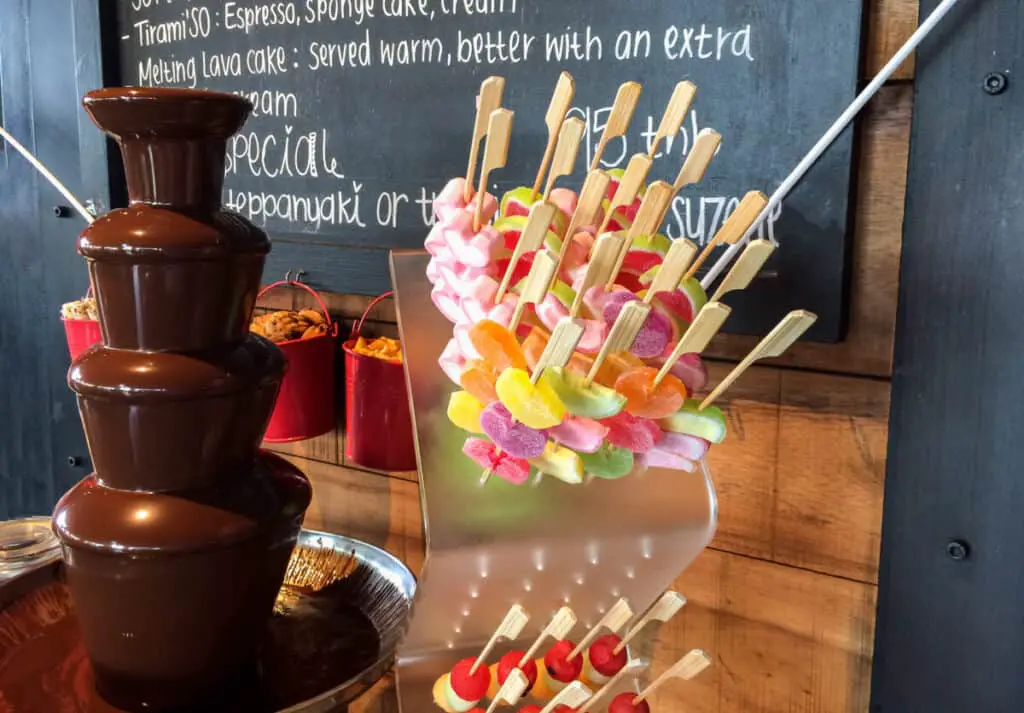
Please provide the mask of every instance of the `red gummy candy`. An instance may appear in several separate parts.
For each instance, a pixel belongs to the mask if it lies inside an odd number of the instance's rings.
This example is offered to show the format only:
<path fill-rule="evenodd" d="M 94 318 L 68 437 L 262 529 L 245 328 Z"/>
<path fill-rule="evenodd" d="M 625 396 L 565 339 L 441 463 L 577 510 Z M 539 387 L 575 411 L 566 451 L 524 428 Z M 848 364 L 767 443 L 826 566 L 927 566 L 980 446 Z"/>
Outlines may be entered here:
<path fill-rule="evenodd" d="M 606 440 L 614 446 L 627 449 L 635 453 L 646 453 L 663 437 L 663 433 L 654 421 L 634 416 L 624 411 L 615 416 L 600 420 L 609 430 Z"/>

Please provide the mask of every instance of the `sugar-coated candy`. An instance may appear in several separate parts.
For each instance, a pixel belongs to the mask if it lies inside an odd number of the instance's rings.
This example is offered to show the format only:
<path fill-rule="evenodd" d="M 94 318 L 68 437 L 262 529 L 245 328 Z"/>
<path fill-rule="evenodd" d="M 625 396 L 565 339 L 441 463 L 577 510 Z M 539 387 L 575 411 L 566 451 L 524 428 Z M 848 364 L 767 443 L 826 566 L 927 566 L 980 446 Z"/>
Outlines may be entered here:
<path fill-rule="evenodd" d="M 454 215 L 451 221 L 442 226 L 442 233 L 445 243 L 457 262 L 470 267 L 485 268 L 494 260 L 497 253 L 503 246 L 500 233 L 492 225 L 482 225 L 478 231 L 474 231 L 474 216 L 470 210 Z"/>
<path fill-rule="evenodd" d="M 624 411 L 611 418 L 602 419 L 602 423 L 610 429 L 606 440 L 611 444 L 621 448 L 625 448 L 637 454 L 649 451 L 664 435 L 656 423 L 650 420 L 634 416 Z"/>
<path fill-rule="evenodd" d="M 607 387 L 595 382 L 588 384 L 584 375 L 559 367 L 546 368 L 540 382 L 555 392 L 568 411 L 574 415 L 592 419 L 603 419 L 617 414 L 625 407 L 626 397 Z"/>
<path fill-rule="evenodd" d="M 484 408 L 479 418 L 479 424 L 484 433 L 503 451 L 515 457 L 530 458 L 542 454 L 548 440 L 544 433 L 514 420 L 506 407 L 501 402 L 494 402 Z"/>
<path fill-rule="evenodd" d="M 634 466 L 634 455 L 631 450 L 606 443 L 594 453 L 584 453 L 580 455 L 585 472 L 594 477 L 611 480 L 618 479 L 630 474 Z"/>
<path fill-rule="evenodd" d="M 709 377 L 707 369 L 699 354 L 683 354 L 670 368 L 670 373 L 680 379 L 686 387 L 688 393 L 692 394 L 704 391 Z M 661 368 L 666 360 L 663 356 L 651 360 L 651 365 Z"/>
<path fill-rule="evenodd" d="M 634 237 L 623 262 L 622 267 L 616 279 L 617 283 L 626 287 L 634 292 L 639 292 L 644 287 L 640 280 L 640 276 L 657 266 L 661 265 L 671 246 L 671 240 L 660 234 L 639 236 Z"/>
<path fill-rule="evenodd" d="M 571 484 L 577 484 L 582 482 L 584 470 L 580 455 L 569 449 L 549 441 L 542 456 L 529 459 L 528 463 L 542 473 Z"/>
<path fill-rule="evenodd" d="M 574 416 L 569 416 L 560 424 L 547 430 L 547 435 L 560 444 L 580 454 L 595 453 L 601 447 L 608 432 L 608 427 L 596 420 Z"/>
<path fill-rule="evenodd" d="M 469 337 L 473 346 L 483 359 L 492 365 L 499 374 L 508 368 L 525 370 L 527 366 L 522 350 L 515 336 L 505 326 L 490 320 L 483 320 L 472 325 L 469 329 Z"/>
<path fill-rule="evenodd" d="M 707 296 L 696 277 L 684 279 L 674 291 L 666 292 L 659 292 L 653 300 L 660 303 L 677 316 L 686 324 L 691 323 L 699 310 L 708 302 Z M 645 288 L 650 285 L 660 268 L 659 266 L 652 269 L 639 278 Z"/>
<path fill-rule="evenodd" d="M 515 485 L 522 485 L 529 479 L 529 464 L 526 460 L 512 456 L 499 450 L 494 444 L 482 438 L 470 437 L 466 441 L 463 447 L 463 453 L 483 468 Z"/>
<path fill-rule="evenodd" d="M 699 408 L 700 402 L 694 398 L 686 401 L 676 413 L 660 420 L 659 424 L 664 431 L 692 435 L 714 444 L 721 443 L 725 438 L 727 429 L 725 415 L 718 407 L 710 406 L 702 410 Z"/>
<path fill-rule="evenodd" d="M 499 214 L 502 218 L 509 216 L 528 216 L 533 205 L 544 198 L 539 194 L 535 194 L 531 187 L 519 187 L 505 193 L 500 200 Z M 564 235 L 569 221 L 566 215 L 561 211 L 556 211 L 550 227 L 553 232 L 560 236 Z"/>
<path fill-rule="evenodd" d="M 629 352 L 619 352 L 608 355 L 595 376 L 595 382 L 613 389 L 616 382 L 623 373 L 632 369 L 645 366 L 645 362 Z"/>
<path fill-rule="evenodd" d="M 563 187 L 557 187 L 552 190 L 549 196 L 549 201 L 555 205 L 565 216 L 571 218 L 576 209 L 578 201 L 578 194 L 571 189 Z"/>
<path fill-rule="evenodd" d="M 630 347 L 630 352 L 641 358 L 651 358 L 660 356 L 664 354 L 674 334 L 678 336 L 678 331 L 663 313 L 652 309 L 648 315 Z M 603 320 L 610 326 L 614 324 L 626 303 L 639 298 L 633 295 L 631 299 L 618 297 L 623 293 L 613 293 L 613 298 L 604 307 Z"/>
<path fill-rule="evenodd" d="M 495 385 L 497 376 L 492 366 L 483 360 L 471 359 L 465 362 L 460 373 L 459 383 L 462 388 L 484 405 L 490 404 L 498 399 Z"/>
<path fill-rule="evenodd" d="M 633 701 L 637 694 L 633 692 L 624 692 L 613 698 L 608 708 L 608 713 L 650 713 L 650 707 L 645 699 L 634 706 Z"/>
<path fill-rule="evenodd" d="M 550 336 L 549 332 L 534 326 L 521 344 L 530 370 L 535 371 L 541 357 L 547 346 Z M 574 352 L 568 366 L 569 370 L 580 372 L 584 374 L 588 373 L 593 362 L 590 358 Z"/>
<path fill-rule="evenodd" d="M 446 412 L 447 416 L 452 423 L 463 430 L 473 433 L 484 433 L 481 423 L 481 416 L 484 410 L 484 405 L 476 398 L 466 391 L 458 391 L 451 394 Z"/>
<path fill-rule="evenodd" d="M 651 419 L 660 419 L 675 413 L 681 408 L 688 395 L 684 384 L 672 374 L 667 374 L 658 385 L 654 383 L 659 370 L 653 367 L 640 367 L 621 374 L 615 384 L 615 390 L 627 398 L 625 409 L 632 415 Z"/>
<path fill-rule="evenodd" d="M 710 443 L 703 439 L 688 434 L 665 432 L 661 441 L 643 456 L 646 467 L 661 468 L 691 472 L 696 472 L 699 463 L 706 455 L 710 447 Z"/>
<path fill-rule="evenodd" d="M 550 330 L 554 330 L 562 319 L 569 316 L 570 308 L 575 297 L 575 292 L 565 283 L 558 280 L 540 303 L 535 306 L 537 316 L 543 325 Z M 586 354 L 596 354 L 607 337 L 609 326 L 602 320 L 583 319 L 584 332 L 577 346 L 577 350 Z"/>
<path fill-rule="evenodd" d="M 532 428 L 540 430 L 557 426 L 566 416 L 566 408 L 556 393 L 543 379 L 535 385 L 531 382 L 529 374 L 524 369 L 514 368 L 506 368 L 498 377 L 495 386 L 498 397 L 515 419 Z"/>

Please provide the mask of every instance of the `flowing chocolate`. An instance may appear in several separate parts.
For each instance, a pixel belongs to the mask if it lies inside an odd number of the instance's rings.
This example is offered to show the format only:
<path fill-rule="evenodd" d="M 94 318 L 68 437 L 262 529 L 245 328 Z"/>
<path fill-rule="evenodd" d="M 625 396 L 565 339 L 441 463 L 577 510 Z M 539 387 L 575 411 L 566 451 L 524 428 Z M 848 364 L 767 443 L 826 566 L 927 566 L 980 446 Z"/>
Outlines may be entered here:
<path fill-rule="evenodd" d="M 79 238 L 79 251 L 87 260 L 98 304 L 103 341 L 76 359 L 69 373 L 69 386 L 75 391 L 96 472 L 71 489 L 56 507 L 54 523 L 64 549 L 66 573 L 100 694 L 126 711 L 164 711 L 194 708 L 254 673 L 260 640 L 312 494 L 307 479 L 289 463 L 259 449 L 286 366 L 275 346 L 247 331 L 269 244 L 266 234 L 241 217 L 220 209 L 226 140 L 241 127 L 252 106 L 237 96 L 192 90 L 127 88 L 92 91 L 83 102 L 88 113 L 121 147 L 132 205 L 96 220 Z"/>

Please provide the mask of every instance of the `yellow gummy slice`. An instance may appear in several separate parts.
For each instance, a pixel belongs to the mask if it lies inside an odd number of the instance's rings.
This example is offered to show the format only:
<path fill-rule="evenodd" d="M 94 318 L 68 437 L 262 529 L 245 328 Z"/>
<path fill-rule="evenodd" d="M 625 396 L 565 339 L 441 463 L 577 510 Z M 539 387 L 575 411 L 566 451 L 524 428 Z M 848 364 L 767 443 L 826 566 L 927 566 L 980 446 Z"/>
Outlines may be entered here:
<path fill-rule="evenodd" d="M 483 433 L 480 423 L 480 418 L 484 408 L 483 404 L 467 391 L 457 391 L 451 395 L 447 409 L 447 415 L 450 421 L 460 429 L 474 433 Z"/>
<path fill-rule="evenodd" d="M 582 461 L 578 454 L 549 440 L 542 455 L 528 459 L 528 462 L 540 472 L 554 477 L 570 484 L 577 484 L 582 482 L 584 470 Z"/>
<path fill-rule="evenodd" d="M 536 385 L 531 383 L 529 374 L 525 370 L 516 368 L 507 368 L 499 376 L 495 385 L 497 394 L 501 402 L 509 411 L 514 419 L 531 428 L 539 430 L 558 426 L 566 415 L 567 411 L 565 406 L 551 387 L 543 382 Z"/>

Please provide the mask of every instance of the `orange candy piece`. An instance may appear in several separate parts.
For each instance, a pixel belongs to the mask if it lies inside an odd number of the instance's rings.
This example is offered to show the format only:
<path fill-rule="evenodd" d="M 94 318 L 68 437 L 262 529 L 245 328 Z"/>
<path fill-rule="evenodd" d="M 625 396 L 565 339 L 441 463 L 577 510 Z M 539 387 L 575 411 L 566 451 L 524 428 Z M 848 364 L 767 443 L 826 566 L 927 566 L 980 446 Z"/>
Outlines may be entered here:
<path fill-rule="evenodd" d="M 682 407 L 687 395 L 686 386 L 676 377 L 668 373 L 656 388 L 653 383 L 660 369 L 652 367 L 642 367 L 632 369 L 621 374 L 616 381 L 614 389 L 627 398 L 625 410 L 633 416 L 650 419 L 658 419 L 665 418 L 675 413 Z"/>
<path fill-rule="evenodd" d="M 499 323 L 489 320 L 483 320 L 471 326 L 468 336 L 473 346 L 484 360 L 490 364 L 498 374 L 508 368 L 527 369 L 527 363 L 523 351 L 518 342 L 515 335 Z"/>
<path fill-rule="evenodd" d="M 596 374 L 594 381 L 610 388 L 615 388 L 618 378 L 624 373 L 632 369 L 645 367 L 645 363 L 639 358 L 629 352 L 621 352 L 608 355 Z"/>
<path fill-rule="evenodd" d="M 481 404 L 486 405 L 498 400 L 495 386 L 497 374 L 492 366 L 483 360 L 473 359 L 466 362 L 460 374 L 460 384 L 463 389 L 478 400 Z"/>
<path fill-rule="evenodd" d="M 521 345 L 531 374 L 534 370 L 548 344 L 550 334 L 543 329 L 534 327 Z M 589 372 L 593 361 L 584 355 L 574 352 L 568 365 L 570 370 L 585 374 Z"/>

